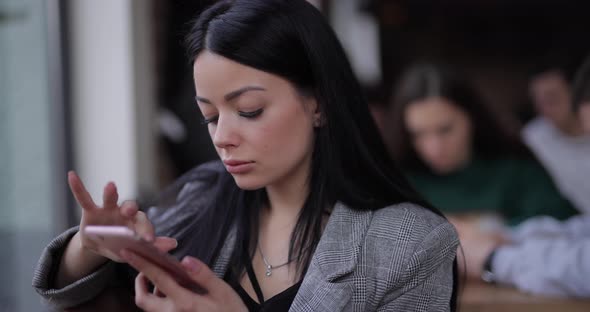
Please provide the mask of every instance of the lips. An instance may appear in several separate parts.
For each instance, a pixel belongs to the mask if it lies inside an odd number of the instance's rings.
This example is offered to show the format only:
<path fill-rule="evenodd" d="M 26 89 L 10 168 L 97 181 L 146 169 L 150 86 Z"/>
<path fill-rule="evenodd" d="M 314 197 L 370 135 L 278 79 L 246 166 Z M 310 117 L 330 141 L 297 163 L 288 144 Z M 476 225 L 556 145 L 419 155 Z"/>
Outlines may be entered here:
<path fill-rule="evenodd" d="M 228 172 L 232 174 L 244 174 L 251 171 L 254 167 L 254 162 L 250 161 L 230 160 L 224 160 L 223 162 Z"/>

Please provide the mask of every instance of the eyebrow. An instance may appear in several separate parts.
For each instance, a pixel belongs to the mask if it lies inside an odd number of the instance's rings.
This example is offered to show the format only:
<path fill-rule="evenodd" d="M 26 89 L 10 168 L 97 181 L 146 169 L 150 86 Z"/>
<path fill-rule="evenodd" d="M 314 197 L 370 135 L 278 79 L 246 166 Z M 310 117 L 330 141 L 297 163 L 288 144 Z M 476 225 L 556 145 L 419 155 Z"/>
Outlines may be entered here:
<path fill-rule="evenodd" d="M 234 91 L 230 92 L 224 96 L 225 101 L 230 101 L 236 98 L 249 91 L 265 91 L 267 90 L 263 88 L 258 86 L 246 86 L 244 87 Z M 211 104 L 211 101 L 205 98 L 200 97 L 195 95 L 195 99 L 200 102 Z"/>

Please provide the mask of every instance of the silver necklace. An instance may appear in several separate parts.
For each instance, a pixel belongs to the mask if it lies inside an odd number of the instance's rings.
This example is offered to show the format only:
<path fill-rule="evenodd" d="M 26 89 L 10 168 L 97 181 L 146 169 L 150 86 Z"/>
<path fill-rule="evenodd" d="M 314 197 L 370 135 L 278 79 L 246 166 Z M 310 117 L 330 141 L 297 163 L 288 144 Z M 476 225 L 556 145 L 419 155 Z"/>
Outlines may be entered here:
<path fill-rule="evenodd" d="M 286 265 L 287 265 L 292 262 L 292 260 L 288 260 L 288 261 L 282 264 L 274 266 L 269 263 L 265 257 L 260 246 L 260 243 L 258 243 L 258 249 L 260 253 L 262 259 L 266 267 L 266 276 L 269 277 L 272 275 L 272 271 L 273 269 L 277 269 Z"/>

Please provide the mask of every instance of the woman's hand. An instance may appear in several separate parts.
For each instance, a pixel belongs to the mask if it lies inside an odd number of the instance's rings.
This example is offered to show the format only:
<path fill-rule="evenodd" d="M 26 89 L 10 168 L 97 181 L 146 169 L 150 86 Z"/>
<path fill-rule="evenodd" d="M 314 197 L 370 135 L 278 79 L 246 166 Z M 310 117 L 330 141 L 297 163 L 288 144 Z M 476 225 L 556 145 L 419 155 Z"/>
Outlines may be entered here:
<path fill-rule="evenodd" d="M 154 227 L 143 212 L 138 210 L 137 204 L 133 201 L 126 201 L 119 205 L 118 202 L 118 194 L 116 186 L 113 182 L 108 183 L 104 188 L 103 197 L 103 205 L 99 206 L 94 202 L 81 180 L 74 172 L 68 172 L 68 179 L 70 188 L 77 201 L 83 210 L 80 226 L 79 238 L 81 242 L 81 246 L 85 249 L 117 262 L 123 262 L 123 260 L 117 255 L 96 245 L 93 241 L 87 238 L 83 230 L 87 225 L 114 225 L 125 226 L 133 230 L 137 233 L 145 240 L 149 242 L 153 242 L 161 251 L 167 251 L 176 247 L 176 242 L 173 238 L 162 237 L 154 238 Z"/>
<path fill-rule="evenodd" d="M 199 311 L 247 311 L 247 308 L 239 296 L 229 285 L 219 278 L 202 262 L 190 256 L 185 257 L 181 263 L 191 278 L 207 292 L 203 294 L 197 294 L 181 286 L 166 272 L 142 257 L 125 249 L 123 256 L 128 263 L 141 273 L 135 279 L 135 301 L 138 307 L 146 311 L 170 312 Z M 156 287 L 153 293 L 148 290 L 149 281 Z"/>

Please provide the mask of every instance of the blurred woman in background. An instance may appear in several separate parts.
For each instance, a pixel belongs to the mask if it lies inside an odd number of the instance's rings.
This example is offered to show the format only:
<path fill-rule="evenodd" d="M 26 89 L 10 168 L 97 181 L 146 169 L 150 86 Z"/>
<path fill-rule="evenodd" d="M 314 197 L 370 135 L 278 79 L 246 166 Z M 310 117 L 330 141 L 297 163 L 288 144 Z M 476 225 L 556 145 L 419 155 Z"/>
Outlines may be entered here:
<path fill-rule="evenodd" d="M 447 214 L 488 213 L 497 214 L 509 224 L 516 224 L 534 215 L 547 215 L 562 219 L 575 214 L 576 210 L 559 194 L 550 178 L 532 157 L 520 141 L 499 124 L 472 87 L 449 70 L 433 65 L 419 65 L 409 69 L 402 78 L 396 90 L 392 105 L 394 131 L 391 149 L 394 158 L 405 170 L 413 185 L 429 200 Z"/>

